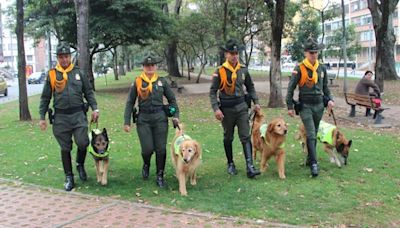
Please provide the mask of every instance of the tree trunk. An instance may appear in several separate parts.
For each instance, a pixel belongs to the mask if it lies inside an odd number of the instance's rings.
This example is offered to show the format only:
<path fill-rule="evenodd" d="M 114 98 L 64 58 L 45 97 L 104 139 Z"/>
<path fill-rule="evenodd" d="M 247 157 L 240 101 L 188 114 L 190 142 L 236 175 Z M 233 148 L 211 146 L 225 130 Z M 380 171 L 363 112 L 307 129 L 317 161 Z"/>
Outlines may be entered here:
<path fill-rule="evenodd" d="M 178 77 L 182 77 L 181 73 L 179 72 L 179 68 L 177 50 L 177 39 L 173 36 L 171 36 L 169 42 L 167 42 L 167 45 L 165 49 L 165 53 L 167 62 L 167 70 L 169 75 L 172 76 Z M 178 18 L 180 11 L 182 0 L 175 0 L 174 11 L 172 15 L 174 16 L 172 17 Z M 164 13 L 169 14 L 168 10 L 168 6 L 165 4 L 163 8 L 164 12 Z"/>
<path fill-rule="evenodd" d="M 26 65 L 24 45 L 24 11 L 23 0 L 17 0 L 17 21 L 16 30 L 18 50 L 18 64 L 19 86 L 19 121 L 30 121 L 31 117 L 28 105 L 28 101 L 26 83 L 26 78 L 25 71 Z"/>
<path fill-rule="evenodd" d="M 229 0 L 224 0 L 222 4 L 223 4 L 223 16 L 222 29 L 221 27 L 222 33 L 222 44 L 220 45 L 225 45 L 225 44 L 227 40 L 227 29 L 228 19 L 229 11 L 228 13 L 229 6 Z M 224 52 L 220 47 L 218 53 L 219 61 L 219 65 L 222 65 L 225 61 L 225 56 Z"/>
<path fill-rule="evenodd" d="M 93 89 L 95 89 L 94 82 L 94 76 L 92 70 L 89 66 L 89 61 L 90 63 L 89 56 L 89 33 L 88 35 L 89 27 L 89 0 L 74 0 L 76 13 L 77 23 L 77 37 L 78 59 L 79 67 L 82 73 L 86 74 L 88 77 Z"/>
<path fill-rule="evenodd" d="M 117 48 L 112 48 L 115 50 L 110 52 L 113 54 L 113 66 L 114 78 L 115 80 L 119 80 L 118 69 L 118 60 L 117 55 L 118 57 L 117 53 L 118 55 L 117 50 Z"/>
<path fill-rule="evenodd" d="M 370 10 L 374 27 L 376 42 L 376 53 L 375 76 L 375 81 L 379 87 L 381 91 L 384 91 L 384 79 L 389 80 L 395 80 L 399 79 L 395 69 L 395 60 L 394 51 L 396 39 L 394 33 L 393 22 L 392 24 L 393 15 L 399 0 L 384 1 L 380 1 L 372 0 L 368 0 L 368 7 Z"/>
<path fill-rule="evenodd" d="M 281 55 L 281 40 L 283 31 L 284 19 L 284 13 L 286 0 L 282 0 L 280 1 L 276 1 L 275 5 L 276 4 L 275 8 L 270 8 L 272 21 L 271 22 L 271 28 L 272 32 L 271 36 L 271 55 L 270 78 L 270 96 L 269 100 L 268 107 L 273 108 L 280 107 L 284 107 L 282 95 L 281 69 L 280 63 Z"/>
<path fill-rule="evenodd" d="M 188 80 L 191 80 L 191 74 L 190 76 L 191 71 L 190 73 L 191 69 L 189 68 L 191 68 L 190 64 L 190 60 L 188 56 L 186 56 L 186 60 L 188 73 Z"/>

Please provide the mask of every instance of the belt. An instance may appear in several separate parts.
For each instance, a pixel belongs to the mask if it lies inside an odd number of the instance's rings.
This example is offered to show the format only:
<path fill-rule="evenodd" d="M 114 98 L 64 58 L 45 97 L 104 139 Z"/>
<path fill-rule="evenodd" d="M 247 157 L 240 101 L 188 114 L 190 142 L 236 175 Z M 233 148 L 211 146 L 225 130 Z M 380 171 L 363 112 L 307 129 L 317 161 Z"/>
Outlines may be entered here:
<path fill-rule="evenodd" d="M 231 99 L 220 99 L 220 107 L 223 108 L 228 108 L 233 107 L 244 102 L 245 102 L 245 97 L 243 96 L 241 97 L 239 97 Z"/>
<path fill-rule="evenodd" d="M 77 106 L 79 107 L 75 107 L 66 109 L 59 109 L 55 108 L 55 114 L 73 114 L 79 112 L 83 112 L 83 107 L 81 106 Z"/>
<path fill-rule="evenodd" d="M 319 95 L 315 96 L 303 96 L 299 98 L 301 99 L 299 99 L 302 103 L 309 104 L 316 104 L 323 103 L 323 97 Z"/>
<path fill-rule="evenodd" d="M 146 108 L 140 108 L 139 106 L 139 113 L 151 114 L 160 112 L 164 111 L 164 110 L 163 106 L 152 106 L 154 107 Z"/>

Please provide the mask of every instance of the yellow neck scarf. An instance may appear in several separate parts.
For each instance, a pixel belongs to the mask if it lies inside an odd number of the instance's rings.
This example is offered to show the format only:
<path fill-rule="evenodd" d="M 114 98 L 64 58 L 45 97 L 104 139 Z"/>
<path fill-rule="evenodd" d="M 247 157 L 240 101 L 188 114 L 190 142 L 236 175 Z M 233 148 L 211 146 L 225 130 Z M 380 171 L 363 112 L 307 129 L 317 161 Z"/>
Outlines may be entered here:
<path fill-rule="evenodd" d="M 60 72 L 63 73 L 63 80 L 67 81 L 68 79 L 68 75 L 67 73 L 71 71 L 72 71 L 73 67 L 74 69 L 74 64 L 71 63 L 68 67 L 69 68 L 64 69 L 58 62 L 56 66 L 55 69 Z"/>
<path fill-rule="evenodd" d="M 68 79 L 68 72 L 72 71 L 74 67 L 74 64 L 71 63 L 65 70 L 58 62 L 55 68 L 55 69 L 63 74 L 63 79 L 61 80 L 56 80 L 55 75 L 54 78 L 55 88 L 56 92 L 61 93 L 64 89 L 66 85 L 66 83 Z"/>
<path fill-rule="evenodd" d="M 305 59 L 304 59 L 302 63 L 304 63 L 300 66 L 301 72 L 301 78 L 299 83 L 302 87 L 305 83 L 308 87 L 312 88 L 311 87 L 318 82 L 318 75 L 317 70 L 319 66 L 319 62 L 317 59 L 314 65 L 311 64 L 307 58 Z M 308 73 L 306 69 L 307 68 L 311 70 L 312 70 L 312 78 L 308 77 Z"/>
<path fill-rule="evenodd" d="M 155 73 L 150 80 L 143 70 L 140 76 L 136 78 L 136 82 L 137 92 L 139 96 L 143 99 L 147 99 L 149 95 L 152 91 L 152 83 L 158 80 L 158 75 Z M 145 88 L 143 88 L 142 80 L 148 83 L 148 86 Z"/>
<path fill-rule="evenodd" d="M 230 63 L 226 60 L 222 65 L 223 67 L 221 67 L 219 71 L 221 80 L 220 86 L 220 90 L 222 91 L 225 90 L 225 93 L 230 94 L 228 95 L 233 95 L 235 90 L 235 84 L 237 77 L 237 73 L 236 73 L 241 67 L 240 63 L 238 62 L 235 68 L 232 67 Z M 224 67 L 227 69 L 232 72 L 231 77 L 232 82 L 230 84 L 227 78 L 227 75 L 225 70 Z"/>

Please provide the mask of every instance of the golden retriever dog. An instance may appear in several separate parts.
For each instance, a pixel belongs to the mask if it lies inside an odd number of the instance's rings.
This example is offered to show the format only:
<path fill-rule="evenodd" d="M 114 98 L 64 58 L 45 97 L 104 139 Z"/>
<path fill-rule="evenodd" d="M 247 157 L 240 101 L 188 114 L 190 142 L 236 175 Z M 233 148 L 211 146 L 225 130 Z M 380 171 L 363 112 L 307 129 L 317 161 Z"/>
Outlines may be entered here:
<path fill-rule="evenodd" d="M 97 182 L 102 184 L 103 185 L 107 185 L 108 180 L 107 179 L 108 168 L 109 160 L 109 154 L 108 150 L 109 146 L 109 140 L 108 136 L 107 131 L 104 127 L 102 131 L 98 129 L 94 129 L 91 131 L 91 135 L 89 136 L 90 140 L 91 147 L 89 151 L 92 155 L 95 161 L 96 169 Z"/>
<path fill-rule="evenodd" d="M 183 126 L 179 124 L 176 131 L 175 136 L 172 142 L 171 147 L 171 154 L 172 162 L 175 168 L 176 172 L 176 176 L 178 180 L 179 184 L 179 190 L 181 195 L 187 196 L 186 182 L 189 177 L 191 185 L 197 185 L 196 175 L 196 171 L 201 163 L 201 159 L 202 151 L 199 143 L 191 138 L 191 137 L 185 134 L 184 135 Z"/>
<path fill-rule="evenodd" d="M 342 167 L 342 165 L 347 165 L 347 159 L 349 155 L 350 148 L 352 144 L 352 140 L 347 140 L 344 134 L 335 126 L 324 121 L 321 121 L 319 127 L 317 137 L 318 141 L 322 142 L 324 146 L 324 151 L 329 155 L 331 163 L 335 163 L 338 167 Z M 307 157 L 308 152 L 306 142 L 306 132 L 305 128 L 302 123 L 299 128 L 298 134 L 296 135 L 296 139 L 301 141 L 304 153 Z M 336 152 L 332 151 L 335 149 Z"/>
<path fill-rule="evenodd" d="M 271 156 L 275 156 L 276 159 L 279 177 L 282 179 L 286 179 L 285 173 L 285 169 L 284 165 L 285 161 L 285 156 L 284 143 L 286 138 L 287 130 L 287 125 L 285 121 L 281 118 L 276 118 L 271 121 L 268 125 L 264 122 L 264 114 L 260 111 L 255 113 L 251 135 L 253 148 L 253 157 L 255 161 L 257 152 L 257 151 L 261 151 L 261 157 L 260 170 L 265 173 L 267 166 L 267 162 Z"/>

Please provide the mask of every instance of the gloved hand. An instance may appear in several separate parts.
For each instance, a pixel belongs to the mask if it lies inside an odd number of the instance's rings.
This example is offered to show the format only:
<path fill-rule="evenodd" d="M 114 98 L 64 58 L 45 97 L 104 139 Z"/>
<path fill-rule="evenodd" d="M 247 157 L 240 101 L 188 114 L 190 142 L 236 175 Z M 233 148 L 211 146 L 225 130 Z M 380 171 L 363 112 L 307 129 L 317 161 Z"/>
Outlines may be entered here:
<path fill-rule="evenodd" d="M 173 128 L 179 127 L 179 119 L 177 118 L 172 118 L 173 127 L 175 127 Z"/>

